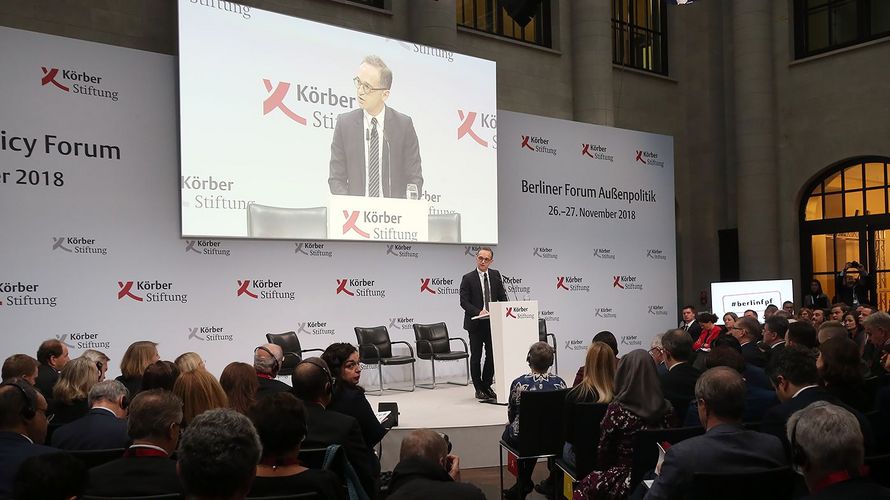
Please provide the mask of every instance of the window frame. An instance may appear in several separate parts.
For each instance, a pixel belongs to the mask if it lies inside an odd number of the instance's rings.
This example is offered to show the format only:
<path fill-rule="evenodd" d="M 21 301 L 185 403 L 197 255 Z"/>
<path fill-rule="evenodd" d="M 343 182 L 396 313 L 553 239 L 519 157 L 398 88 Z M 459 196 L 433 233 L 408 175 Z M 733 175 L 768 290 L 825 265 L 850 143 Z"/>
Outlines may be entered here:
<path fill-rule="evenodd" d="M 553 11 L 552 0 L 542 0 L 537 12 L 532 18 L 535 25 L 535 32 L 534 39 L 526 39 L 525 34 L 526 28 L 519 26 L 506 12 L 504 8 L 499 6 L 497 0 L 456 0 L 456 8 L 455 19 L 458 27 L 518 42 L 551 49 L 553 48 Z M 508 22 L 512 33 L 506 33 L 504 27 Z M 477 8 L 480 4 L 484 11 L 481 15 L 477 13 Z M 469 5 L 471 12 L 467 22 L 467 9 Z M 476 23 L 481 19 L 485 23 L 481 26 Z"/>
<path fill-rule="evenodd" d="M 874 40 L 890 36 L 890 27 L 885 32 L 871 33 L 871 0 L 824 0 L 824 3 L 813 7 L 808 7 L 808 0 L 794 0 L 794 43 L 795 59 L 801 59 L 865 43 Z M 857 8 L 856 21 L 856 36 L 850 41 L 832 44 L 832 13 L 839 7 L 852 2 Z M 827 10 L 828 14 L 828 42 L 826 46 L 818 49 L 809 49 L 809 39 L 810 27 L 808 20 L 811 13 Z"/>
<path fill-rule="evenodd" d="M 611 5 L 613 63 L 622 66 L 664 76 L 669 76 L 668 43 L 667 0 L 612 0 Z M 659 68 L 654 64 L 655 54 L 652 55 L 652 69 L 645 67 L 645 61 L 634 61 L 636 54 L 633 50 L 629 51 L 628 63 L 624 62 L 623 51 L 626 39 L 629 45 L 632 40 L 628 38 L 636 32 L 644 32 L 652 47 L 655 39 L 659 38 L 661 43 L 658 57 L 661 63 Z M 640 26 L 634 23 L 637 8 L 642 1 L 646 3 L 650 13 L 650 19 L 653 26 L 658 25 L 657 29 L 646 26 Z M 630 21 L 626 22 L 617 17 L 616 13 L 625 11 L 622 7 L 627 6 L 628 17 Z M 652 19 L 652 5 L 657 3 L 659 6 L 660 18 L 656 20 Z"/>

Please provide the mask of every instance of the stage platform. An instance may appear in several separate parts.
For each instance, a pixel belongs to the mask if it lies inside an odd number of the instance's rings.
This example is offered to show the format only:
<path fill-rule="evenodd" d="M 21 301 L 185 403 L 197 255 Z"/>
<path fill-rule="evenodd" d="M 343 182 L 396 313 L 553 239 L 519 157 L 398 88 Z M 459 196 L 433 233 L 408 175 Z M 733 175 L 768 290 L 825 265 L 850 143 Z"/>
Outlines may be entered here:
<path fill-rule="evenodd" d="M 481 403 L 475 399 L 473 386 L 459 386 L 442 384 L 433 390 L 418 387 L 414 392 L 402 392 L 388 391 L 381 396 L 366 395 L 372 407 L 376 409 L 378 402 L 397 402 L 399 407 L 399 426 L 393 429 L 384 437 L 381 458 L 382 470 L 391 470 L 397 464 L 401 439 L 410 431 L 420 428 L 427 428 L 447 434 L 453 445 L 453 452 L 461 458 L 461 469 L 498 466 L 498 443 L 507 420 L 507 406 Z"/>

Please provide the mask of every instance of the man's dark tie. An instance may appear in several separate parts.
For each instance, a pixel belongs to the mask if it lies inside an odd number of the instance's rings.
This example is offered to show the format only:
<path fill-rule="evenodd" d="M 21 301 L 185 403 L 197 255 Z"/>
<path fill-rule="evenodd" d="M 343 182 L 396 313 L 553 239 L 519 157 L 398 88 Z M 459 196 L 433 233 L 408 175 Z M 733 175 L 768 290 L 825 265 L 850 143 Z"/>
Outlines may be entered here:
<path fill-rule="evenodd" d="M 484 283 L 483 288 L 484 308 L 487 312 L 489 310 L 490 300 L 490 289 L 488 276 L 486 271 L 483 275 L 483 279 Z"/>
<path fill-rule="evenodd" d="M 372 117 L 371 122 L 372 127 L 370 137 L 368 171 L 368 196 L 373 197 L 380 197 L 380 180 L 379 155 L 379 138 L 377 128 L 377 119 Z"/>

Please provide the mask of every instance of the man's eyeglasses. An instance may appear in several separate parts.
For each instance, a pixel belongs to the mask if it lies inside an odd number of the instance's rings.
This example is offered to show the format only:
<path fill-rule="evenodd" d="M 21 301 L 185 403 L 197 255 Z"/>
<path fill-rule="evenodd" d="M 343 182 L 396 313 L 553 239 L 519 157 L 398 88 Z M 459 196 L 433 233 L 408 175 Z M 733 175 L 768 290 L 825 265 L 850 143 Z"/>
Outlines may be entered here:
<path fill-rule="evenodd" d="M 492 258 L 477 256 L 477 260 L 480 262 L 484 262 L 483 263 L 492 261 Z"/>
<path fill-rule="evenodd" d="M 389 90 L 389 88 L 379 87 L 381 88 L 376 88 L 367 83 L 362 81 L 359 77 L 355 77 L 353 80 L 355 87 L 363 93 L 368 93 L 372 91 Z"/>

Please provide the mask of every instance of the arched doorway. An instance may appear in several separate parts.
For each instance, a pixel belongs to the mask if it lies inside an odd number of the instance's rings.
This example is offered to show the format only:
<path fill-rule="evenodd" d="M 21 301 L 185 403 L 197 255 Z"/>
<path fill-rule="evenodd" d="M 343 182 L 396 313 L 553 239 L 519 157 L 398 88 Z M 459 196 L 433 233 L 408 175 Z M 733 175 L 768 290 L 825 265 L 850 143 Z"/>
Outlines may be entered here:
<path fill-rule="evenodd" d="M 871 299 L 882 310 L 887 310 L 890 305 L 890 257 L 886 243 L 890 240 L 890 211 L 887 206 L 890 192 L 890 157 L 867 156 L 846 160 L 830 168 L 807 185 L 800 207 L 801 273 L 803 293 L 807 293 L 811 279 L 819 279 L 828 298 L 835 296 L 835 278 L 847 262 L 856 261 L 862 263 L 872 277 Z"/>

